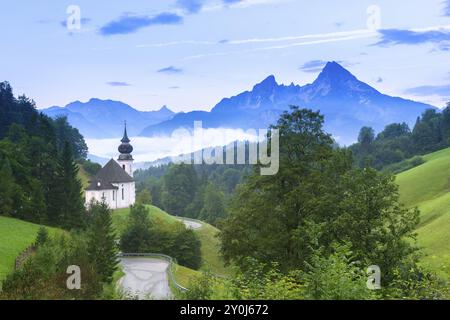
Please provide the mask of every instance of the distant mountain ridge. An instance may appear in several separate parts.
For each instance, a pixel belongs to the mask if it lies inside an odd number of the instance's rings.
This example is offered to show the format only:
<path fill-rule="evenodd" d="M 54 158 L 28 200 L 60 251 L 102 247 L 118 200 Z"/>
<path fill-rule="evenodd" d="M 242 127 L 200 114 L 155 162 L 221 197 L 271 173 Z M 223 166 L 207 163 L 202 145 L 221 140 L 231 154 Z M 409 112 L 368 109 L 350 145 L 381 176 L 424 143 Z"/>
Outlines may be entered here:
<path fill-rule="evenodd" d="M 73 102 L 63 107 L 51 107 L 40 111 L 53 118 L 61 116 L 66 116 L 70 124 L 75 127 L 87 138 L 113 138 L 120 137 L 123 132 L 123 125 L 125 120 L 127 121 L 128 133 L 131 135 L 136 136 L 147 126 L 171 119 L 175 113 L 165 106 L 156 111 L 140 111 L 120 101 L 106 100 L 96 99 L 94 98 L 85 103 L 78 101 Z"/>
<path fill-rule="evenodd" d="M 194 121 L 203 121 L 203 128 L 223 128 L 260 129 L 265 128 L 275 123 L 282 112 L 288 110 L 290 105 L 296 105 L 320 111 L 325 117 L 325 129 L 335 137 L 339 143 L 349 144 L 355 141 L 361 126 L 371 126 L 377 131 L 381 131 L 387 124 L 398 122 L 405 122 L 412 127 L 416 120 L 427 108 L 436 108 L 430 105 L 383 94 L 367 84 L 359 80 L 351 73 L 336 62 L 329 62 L 313 83 L 302 86 L 292 84 L 287 86 L 278 84 L 272 74 L 260 83 L 254 86 L 252 90 L 243 92 L 234 97 L 222 99 L 210 112 L 195 111 L 186 113 L 179 113 L 169 120 L 149 126 L 141 132 L 141 136 L 166 135 L 181 127 L 192 129 Z"/>

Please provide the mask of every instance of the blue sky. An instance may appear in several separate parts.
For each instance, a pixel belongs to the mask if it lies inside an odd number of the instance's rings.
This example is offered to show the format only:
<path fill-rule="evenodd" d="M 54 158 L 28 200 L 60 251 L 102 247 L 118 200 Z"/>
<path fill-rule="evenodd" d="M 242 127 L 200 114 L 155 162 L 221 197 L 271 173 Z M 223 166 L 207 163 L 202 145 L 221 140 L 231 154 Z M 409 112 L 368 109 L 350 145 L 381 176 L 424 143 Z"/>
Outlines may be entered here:
<path fill-rule="evenodd" d="M 18 0 L 5 2 L 0 13 L 0 32 L 3 45 L 0 51 L 1 80 L 11 81 L 17 95 L 24 93 L 35 100 L 39 108 L 66 104 L 75 100 L 86 101 L 93 97 L 121 100 L 141 110 L 154 110 L 166 105 L 176 111 L 208 110 L 223 98 L 249 89 L 272 73 L 279 83 L 304 85 L 314 80 L 324 63 L 331 60 L 339 61 L 359 78 L 385 93 L 426 102 L 442 107 L 450 98 L 450 1 L 438 0 L 329 1 L 277 0 L 175 0 L 171 1 L 117 0 L 48 0 L 32 1 Z M 80 10 L 81 29 L 68 30 L 67 22 L 69 5 L 77 5 Z"/>

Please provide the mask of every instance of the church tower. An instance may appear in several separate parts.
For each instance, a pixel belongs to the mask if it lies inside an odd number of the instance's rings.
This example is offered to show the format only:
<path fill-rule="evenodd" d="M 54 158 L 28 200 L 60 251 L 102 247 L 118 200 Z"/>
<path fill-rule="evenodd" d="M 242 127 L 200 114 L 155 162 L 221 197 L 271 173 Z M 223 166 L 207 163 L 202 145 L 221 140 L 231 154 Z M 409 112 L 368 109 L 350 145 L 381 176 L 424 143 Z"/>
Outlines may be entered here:
<path fill-rule="evenodd" d="M 121 142 L 123 143 L 117 148 L 120 153 L 118 160 L 118 162 L 123 169 L 132 177 L 133 177 L 133 162 L 134 160 L 131 154 L 133 150 L 133 148 L 128 137 L 127 133 L 126 120 L 125 123 L 124 134 Z"/>

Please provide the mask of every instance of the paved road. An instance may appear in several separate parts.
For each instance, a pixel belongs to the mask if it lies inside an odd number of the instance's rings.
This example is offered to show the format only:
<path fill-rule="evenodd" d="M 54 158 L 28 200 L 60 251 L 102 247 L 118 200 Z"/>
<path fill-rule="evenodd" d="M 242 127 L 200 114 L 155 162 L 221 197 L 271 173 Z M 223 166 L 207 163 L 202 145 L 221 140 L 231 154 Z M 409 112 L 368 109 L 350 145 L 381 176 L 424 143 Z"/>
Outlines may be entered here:
<path fill-rule="evenodd" d="M 121 258 L 121 262 L 125 276 L 121 278 L 119 284 L 125 292 L 133 295 L 139 297 L 139 299 L 155 299 L 159 300 L 171 298 L 171 292 L 169 286 L 167 271 L 169 264 L 167 261 L 153 258 Z"/>
<path fill-rule="evenodd" d="M 200 223 L 189 220 L 184 219 L 180 217 L 177 217 L 177 219 L 183 222 L 187 228 L 191 229 L 196 230 L 200 229 L 202 226 L 202 224 Z"/>

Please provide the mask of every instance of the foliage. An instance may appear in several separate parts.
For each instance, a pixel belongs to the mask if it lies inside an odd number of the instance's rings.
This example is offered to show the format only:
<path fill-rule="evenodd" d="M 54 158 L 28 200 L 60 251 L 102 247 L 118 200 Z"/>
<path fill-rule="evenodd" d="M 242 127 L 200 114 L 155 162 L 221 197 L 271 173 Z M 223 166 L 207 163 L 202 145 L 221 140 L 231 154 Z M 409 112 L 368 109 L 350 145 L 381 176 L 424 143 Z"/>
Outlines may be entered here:
<path fill-rule="evenodd" d="M 348 151 L 333 148 L 331 137 L 322 131 L 323 118 L 320 114 L 312 111 L 292 107 L 291 113 L 283 113 L 276 127 L 280 132 L 280 172 L 274 176 L 260 176 L 257 171 L 240 187 L 229 211 L 229 215 L 221 226 L 222 251 L 226 260 L 244 268 L 244 260 L 251 257 L 257 260 L 277 263 L 281 271 L 287 273 L 293 270 L 306 270 L 308 265 L 312 265 L 315 252 L 321 249 L 325 258 L 333 253 L 336 244 L 348 243 L 356 259 L 367 266 L 375 264 L 380 266 L 389 282 L 393 270 L 415 249 L 406 239 L 414 237 L 413 231 L 418 222 L 418 211 L 403 208 L 398 201 L 398 191 L 392 177 L 383 175 L 370 168 L 354 169 L 352 165 L 352 158 Z"/>
<path fill-rule="evenodd" d="M 161 219 L 157 222 L 149 218 L 149 210 L 143 205 L 139 203 L 132 207 L 128 218 L 127 225 L 121 236 L 120 246 L 123 252 L 134 253 L 159 253 L 168 255 L 176 259 L 179 264 L 190 268 L 197 269 L 201 266 L 201 252 L 200 250 L 201 244 L 197 236 L 194 231 L 185 227 L 181 222 L 169 223 L 164 223 Z"/>
<path fill-rule="evenodd" d="M 34 102 L 23 96 L 15 98 L 10 85 L 5 82 L 1 82 L 0 87 L 0 170 L 4 182 L 0 188 L 0 214 L 37 223 L 42 223 L 69 228 L 80 227 L 79 218 L 84 212 L 84 208 L 80 205 L 83 201 L 79 184 L 76 179 L 74 164 L 74 159 L 83 159 L 88 151 L 83 138 L 76 129 L 70 127 L 65 119 L 53 120 L 36 111 Z"/>
<path fill-rule="evenodd" d="M 403 163 L 399 162 L 412 157 L 422 155 L 450 146 L 450 104 L 440 113 L 433 109 L 426 110 L 417 120 L 412 132 L 406 123 L 399 124 L 395 123 L 389 125 L 375 137 L 373 129 L 369 127 L 363 127 L 360 132 L 358 142 L 350 147 L 355 157 L 356 164 L 361 167 L 370 165 L 379 170 L 386 169 L 396 173 L 412 168 L 416 162 L 413 160 L 407 160 Z"/>
<path fill-rule="evenodd" d="M 116 239 L 112 224 L 111 212 L 105 203 L 95 203 L 91 202 L 88 213 L 90 219 L 89 223 L 87 247 L 87 255 L 94 265 L 103 282 L 107 283 L 111 282 L 114 273 L 117 269 L 118 261 L 117 256 Z"/>
<path fill-rule="evenodd" d="M 39 246 L 37 252 L 26 261 L 22 268 L 9 275 L 3 283 L 3 289 L 0 295 L 0 299 L 6 299 L 11 300 L 18 299 L 22 300 L 65 299 L 95 299 L 99 297 L 102 291 L 100 277 L 95 268 L 94 264 L 88 258 L 86 254 L 87 247 L 86 240 L 82 234 L 73 234 L 69 236 L 63 235 L 48 239 L 42 246 Z M 69 290 L 66 285 L 66 281 L 69 275 L 66 274 L 67 268 L 72 265 L 78 265 L 82 271 L 82 282 L 80 290 Z"/>

